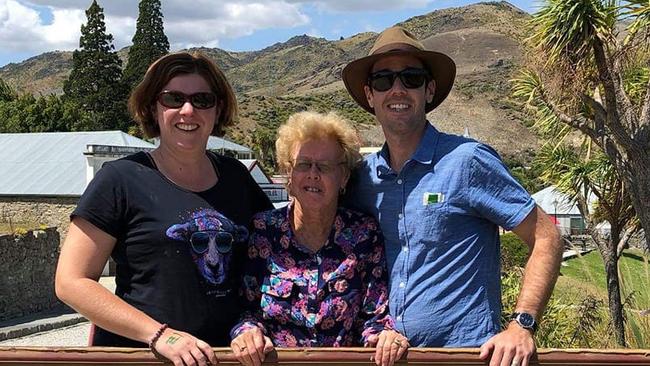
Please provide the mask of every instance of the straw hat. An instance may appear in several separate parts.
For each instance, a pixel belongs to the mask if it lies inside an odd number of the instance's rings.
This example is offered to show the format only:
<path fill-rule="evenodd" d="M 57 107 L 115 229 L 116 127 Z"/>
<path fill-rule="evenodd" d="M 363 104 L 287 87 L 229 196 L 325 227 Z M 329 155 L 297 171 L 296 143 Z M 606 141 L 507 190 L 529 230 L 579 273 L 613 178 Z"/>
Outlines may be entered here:
<path fill-rule="evenodd" d="M 376 40 L 368 56 L 351 62 L 342 70 L 342 78 L 348 91 L 358 104 L 373 115 L 375 110 L 369 105 L 364 91 L 372 66 L 381 58 L 394 55 L 410 55 L 419 59 L 436 82 L 436 87 L 433 100 L 426 104 L 425 111 L 429 112 L 438 106 L 448 95 L 452 87 L 456 72 L 456 67 L 454 61 L 443 53 L 425 50 L 424 46 L 415 37 L 412 33 L 400 27 L 396 26 L 384 30 Z"/>

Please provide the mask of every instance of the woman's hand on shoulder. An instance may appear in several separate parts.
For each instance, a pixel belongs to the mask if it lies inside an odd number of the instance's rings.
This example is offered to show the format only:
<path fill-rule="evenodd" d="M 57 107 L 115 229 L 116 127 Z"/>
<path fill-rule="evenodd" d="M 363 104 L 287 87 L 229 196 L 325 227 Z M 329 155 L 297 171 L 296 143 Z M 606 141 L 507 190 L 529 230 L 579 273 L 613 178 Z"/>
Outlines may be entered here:
<path fill-rule="evenodd" d="M 231 347 L 236 358 L 245 366 L 260 366 L 264 360 L 267 353 L 268 353 L 274 349 L 273 343 L 269 337 L 264 335 L 262 331 L 259 328 L 255 327 L 244 331 L 231 342 Z"/>
<path fill-rule="evenodd" d="M 375 361 L 376 365 L 381 366 L 392 366 L 396 361 L 402 357 L 410 345 L 407 338 L 394 330 L 384 330 L 378 335 L 370 336 L 368 339 L 368 346 L 376 346 Z"/>
<path fill-rule="evenodd" d="M 168 327 L 154 344 L 153 348 L 157 353 L 169 360 L 176 366 L 192 366 L 197 365 L 202 366 L 218 364 L 218 361 L 210 345 L 203 341 L 185 332 L 179 331 L 169 328 Z"/>

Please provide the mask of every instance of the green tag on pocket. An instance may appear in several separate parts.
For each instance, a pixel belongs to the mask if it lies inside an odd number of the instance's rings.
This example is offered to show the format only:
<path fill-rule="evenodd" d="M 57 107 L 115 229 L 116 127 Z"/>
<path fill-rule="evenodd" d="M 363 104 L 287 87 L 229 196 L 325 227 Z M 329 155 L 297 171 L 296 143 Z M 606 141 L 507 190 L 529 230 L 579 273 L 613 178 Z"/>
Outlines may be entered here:
<path fill-rule="evenodd" d="M 428 205 L 442 203 L 444 200 L 444 195 L 441 193 L 435 193 L 426 192 L 423 196 L 423 205 Z"/>

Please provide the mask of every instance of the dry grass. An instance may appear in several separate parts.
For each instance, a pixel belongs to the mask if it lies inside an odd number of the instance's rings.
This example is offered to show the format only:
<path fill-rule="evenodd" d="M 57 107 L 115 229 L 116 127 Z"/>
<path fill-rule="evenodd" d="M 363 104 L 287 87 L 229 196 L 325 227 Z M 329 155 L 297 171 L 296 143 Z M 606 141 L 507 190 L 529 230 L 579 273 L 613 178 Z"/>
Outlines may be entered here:
<path fill-rule="evenodd" d="M 14 234 L 24 232 L 35 229 L 39 229 L 43 225 L 33 222 L 0 222 L 0 235 L 9 234 Z"/>

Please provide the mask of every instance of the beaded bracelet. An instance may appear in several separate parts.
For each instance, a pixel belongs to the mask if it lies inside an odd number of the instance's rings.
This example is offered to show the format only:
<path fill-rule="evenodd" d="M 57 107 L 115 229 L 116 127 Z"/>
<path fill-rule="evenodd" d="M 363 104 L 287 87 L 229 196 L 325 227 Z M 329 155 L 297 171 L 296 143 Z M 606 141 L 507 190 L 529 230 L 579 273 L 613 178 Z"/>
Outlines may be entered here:
<path fill-rule="evenodd" d="M 149 347 L 152 352 L 156 352 L 154 347 L 156 342 L 157 342 L 164 332 L 168 327 L 168 324 L 164 323 L 166 324 L 162 324 L 162 325 L 153 336 L 149 342 Z"/>

